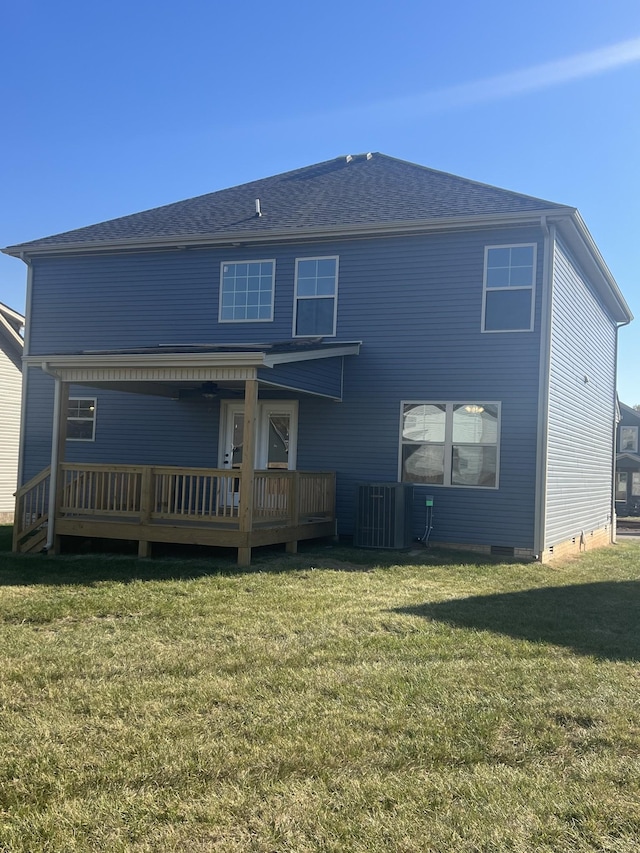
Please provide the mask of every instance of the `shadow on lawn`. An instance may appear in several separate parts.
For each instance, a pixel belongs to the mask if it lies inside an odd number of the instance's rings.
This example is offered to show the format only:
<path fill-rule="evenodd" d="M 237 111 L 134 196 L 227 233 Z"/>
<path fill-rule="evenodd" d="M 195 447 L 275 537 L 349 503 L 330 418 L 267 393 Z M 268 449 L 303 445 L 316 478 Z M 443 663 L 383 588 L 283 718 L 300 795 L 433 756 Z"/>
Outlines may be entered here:
<path fill-rule="evenodd" d="M 532 642 L 553 644 L 567 647 L 578 653 L 609 660 L 640 660 L 640 583 L 635 581 L 601 582 L 568 586 L 539 588 L 518 592 L 471 597 L 396 609 L 395 612 L 407 614 L 460 627 L 496 632 Z"/>

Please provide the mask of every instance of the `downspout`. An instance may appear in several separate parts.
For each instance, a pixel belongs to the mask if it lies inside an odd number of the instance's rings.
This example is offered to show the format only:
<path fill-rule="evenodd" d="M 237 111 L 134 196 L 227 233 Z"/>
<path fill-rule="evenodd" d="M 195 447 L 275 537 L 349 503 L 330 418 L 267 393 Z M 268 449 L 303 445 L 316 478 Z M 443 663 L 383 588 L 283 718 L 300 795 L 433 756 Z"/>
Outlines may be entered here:
<path fill-rule="evenodd" d="M 612 459 L 611 520 L 612 529 L 611 532 L 611 544 L 617 543 L 617 522 L 615 505 L 617 460 L 616 456 L 618 423 L 615 414 L 618 408 L 617 385 L 618 350 L 619 338 L 619 329 L 630 324 L 630 320 L 616 323 L 615 335 L 614 366 L 613 386 L 614 390 L 613 399 L 614 410 L 613 427 L 613 450 Z"/>
<path fill-rule="evenodd" d="M 53 546 L 55 534 L 55 512 L 58 477 L 61 409 L 62 389 L 62 381 L 59 375 L 49 369 L 48 362 L 43 362 L 41 368 L 44 373 L 55 379 L 54 395 L 52 435 L 48 511 L 47 539 L 44 549 L 48 552 Z"/>
<path fill-rule="evenodd" d="M 546 526 L 547 484 L 548 421 L 550 386 L 551 334 L 556 230 L 554 225 L 548 226 L 546 216 L 541 216 L 541 228 L 544 234 L 544 261 L 542 287 L 539 370 L 536 466 L 534 528 L 534 557 L 541 560 L 545 548 Z"/>
<path fill-rule="evenodd" d="M 22 374 L 21 409 L 17 485 L 18 489 L 23 484 L 24 476 L 24 452 L 26 437 L 26 415 L 29 369 L 23 359 L 30 354 L 31 320 L 31 314 L 33 271 L 32 263 L 23 252 L 19 257 L 28 266 L 27 277 L 25 311 L 25 319 L 23 353 Z"/>

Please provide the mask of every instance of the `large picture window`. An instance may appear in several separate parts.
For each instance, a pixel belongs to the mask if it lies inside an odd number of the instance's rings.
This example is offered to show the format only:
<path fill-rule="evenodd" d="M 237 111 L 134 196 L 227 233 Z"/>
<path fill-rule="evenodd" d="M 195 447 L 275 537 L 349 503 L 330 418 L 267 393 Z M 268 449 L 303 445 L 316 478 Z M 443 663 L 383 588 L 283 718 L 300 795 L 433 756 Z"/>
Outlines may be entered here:
<path fill-rule="evenodd" d="M 523 244 L 507 246 L 486 246 L 485 254 L 482 331 L 489 332 L 528 331 L 533 330 L 534 314 L 534 288 L 536 269 L 536 244 Z"/>
<path fill-rule="evenodd" d="M 337 288 L 338 278 L 338 257 L 333 257 L 296 259 L 295 303 L 294 310 L 294 336 L 334 336 L 336 331 Z"/>
<path fill-rule="evenodd" d="M 95 441 L 96 413 L 96 397 L 92 398 L 70 398 L 68 403 L 67 418 L 67 439 L 77 441 Z"/>
<path fill-rule="evenodd" d="M 219 322 L 272 321 L 273 315 L 275 260 L 261 260 L 246 262 L 222 262 L 221 267 Z"/>
<path fill-rule="evenodd" d="M 401 425 L 401 440 L 400 479 L 405 482 L 462 487 L 498 488 L 498 468 L 500 420 L 500 407 L 499 403 L 473 402 L 406 402 L 402 404 Z"/>

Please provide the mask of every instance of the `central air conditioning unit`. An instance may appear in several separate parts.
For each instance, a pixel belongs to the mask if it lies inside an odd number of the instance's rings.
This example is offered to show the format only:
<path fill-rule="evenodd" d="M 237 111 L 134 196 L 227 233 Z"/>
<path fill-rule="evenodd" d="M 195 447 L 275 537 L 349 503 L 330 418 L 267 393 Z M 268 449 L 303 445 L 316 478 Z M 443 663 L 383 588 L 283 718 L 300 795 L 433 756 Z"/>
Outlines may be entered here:
<path fill-rule="evenodd" d="M 353 544 L 358 547 L 373 548 L 400 549 L 410 547 L 413 541 L 412 529 L 413 486 L 402 483 L 357 483 L 355 528 Z"/>

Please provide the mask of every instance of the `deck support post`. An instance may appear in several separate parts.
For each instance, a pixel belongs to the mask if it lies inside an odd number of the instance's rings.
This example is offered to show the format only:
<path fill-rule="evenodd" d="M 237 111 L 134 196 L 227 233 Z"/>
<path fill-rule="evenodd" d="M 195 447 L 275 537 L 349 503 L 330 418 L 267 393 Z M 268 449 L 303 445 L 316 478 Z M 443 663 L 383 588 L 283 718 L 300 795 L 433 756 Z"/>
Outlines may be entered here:
<path fill-rule="evenodd" d="M 240 492 L 239 525 L 240 531 L 247 545 L 238 548 L 237 562 L 238 566 L 245 567 L 250 565 L 251 559 L 251 539 L 253 520 L 254 486 L 255 478 L 255 459 L 256 427 L 258 392 L 258 379 L 245 379 L 243 443 L 243 453 L 240 474 Z"/>
<path fill-rule="evenodd" d="M 140 494 L 140 525 L 144 533 L 149 530 L 152 508 L 152 499 L 153 477 L 152 468 L 149 466 L 144 466 L 141 477 Z M 138 539 L 138 557 L 143 558 L 149 557 L 151 552 L 151 544 L 149 540 L 145 539 Z"/>
<path fill-rule="evenodd" d="M 48 519 L 50 533 L 47 542 L 48 546 L 47 553 L 54 555 L 60 553 L 60 537 L 55 534 L 55 526 L 62 503 L 63 486 L 61 466 L 65 459 L 65 454 L 69 392 L 69 385 L 56 376 L 55 381 L 51 466 Z"/>
<path fill-rule="evenodd" d="M 300 478 L 299 472 L 293 471 L 288 497 L 289 505 L 289 523 L 296 529 L 300 523 L 300 498 L 299 494 Z M 298 540 L 291 540 L 286 542 L 285 548 L 287 553 L 292 554 L 296 554 L 298 550 Z"/>

